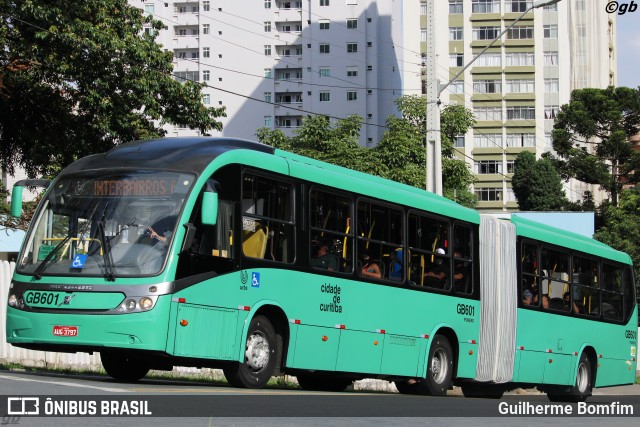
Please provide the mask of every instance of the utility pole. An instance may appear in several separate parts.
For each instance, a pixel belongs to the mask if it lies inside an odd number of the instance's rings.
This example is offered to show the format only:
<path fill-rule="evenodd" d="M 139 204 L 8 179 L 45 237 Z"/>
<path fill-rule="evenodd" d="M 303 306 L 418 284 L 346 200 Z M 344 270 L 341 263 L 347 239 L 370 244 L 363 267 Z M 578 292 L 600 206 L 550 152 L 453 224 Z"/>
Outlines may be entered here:
<path fill-rule="evenodd" d="M 427 7 L 427 35 L 426 80 L 427 81 L 426 100 L 426 190 L 442 196 L 442 169 L 440 127 L 439 90 L 439 81 L 437 75 L 437 59 L 436 40 L 435 17 L 435 0 L 428 0 Z"/>

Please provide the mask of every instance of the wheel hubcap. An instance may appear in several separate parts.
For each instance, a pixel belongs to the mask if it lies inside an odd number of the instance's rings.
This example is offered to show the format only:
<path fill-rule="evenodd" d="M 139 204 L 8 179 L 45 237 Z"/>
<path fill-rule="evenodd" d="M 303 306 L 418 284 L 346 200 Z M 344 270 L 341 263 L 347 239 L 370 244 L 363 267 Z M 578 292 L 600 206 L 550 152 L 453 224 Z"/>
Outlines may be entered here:
<path fill-rule="evenodd" d="M 269 358 L 269 344 L 265 336 L 261 332 L 256 332 L 248 337 L 247 342 L 245 356 L 249 367 L 254 371 L 258 371 L 264 368 L 268 364 Z"/>
<path fill-rule="evenodd" d="M 448 362 L 446 353 L 442 349 L 438 349 L 434 352 L 431 363 L 431 368 L 432 378 L 436 383 L 440 384 L 445 380 L 447 373 L 447 367 Z"/>
<path fill-rule="evenodd" d="M 579 366 L 577 374 L 577 387 L 580 393 L 583 393 L 587 391 L 589 379 L 588 378 L 587 367 L 585 363 L 581 363 Z"/>

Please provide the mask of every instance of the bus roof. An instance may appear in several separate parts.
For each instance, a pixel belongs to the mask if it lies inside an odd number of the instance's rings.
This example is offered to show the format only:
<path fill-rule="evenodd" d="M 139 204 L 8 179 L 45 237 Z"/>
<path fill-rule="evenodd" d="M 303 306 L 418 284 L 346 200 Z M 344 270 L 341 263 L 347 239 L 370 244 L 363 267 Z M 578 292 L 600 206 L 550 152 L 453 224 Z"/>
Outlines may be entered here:
<path fill-rule="evenodd" d="M 631 260 L 630 256 L 622 252 L 616 250 L 603 243 L 579 234 L 567 231 L 551 226 L 517 216 L 511 215 L 511 222 L 515 224 L 517 235 L 564 247 L 596 256 L 600 256 L 605 258 L 627 264 L 631 264 Z"/>

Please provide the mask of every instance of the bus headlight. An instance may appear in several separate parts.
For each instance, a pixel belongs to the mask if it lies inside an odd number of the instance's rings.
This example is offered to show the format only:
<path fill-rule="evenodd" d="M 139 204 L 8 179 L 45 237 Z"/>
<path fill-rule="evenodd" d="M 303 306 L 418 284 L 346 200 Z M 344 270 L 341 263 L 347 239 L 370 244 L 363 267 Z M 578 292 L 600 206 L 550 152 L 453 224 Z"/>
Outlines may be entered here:
<path fill-rule="evenodd" d="M 153 301 L 151 298 L 147 297 L 144 297 L 139 300 L 140 309 L 143 310 L 150 310 L 153 306 Z"/>
<path fill-rule="evenodd" d="M 132 299 L 129 299 L 125 301 L 125 307 L 128 311 L 132 311 L 135 310 L 136 306 L 136 301 Z"/>
<path fill-rule="evenodd" d="M 8 298 L 8 305 L 12 307 L 16 307 L 18 302 L 17 296 L 15 294 L 11 294 Z"/>

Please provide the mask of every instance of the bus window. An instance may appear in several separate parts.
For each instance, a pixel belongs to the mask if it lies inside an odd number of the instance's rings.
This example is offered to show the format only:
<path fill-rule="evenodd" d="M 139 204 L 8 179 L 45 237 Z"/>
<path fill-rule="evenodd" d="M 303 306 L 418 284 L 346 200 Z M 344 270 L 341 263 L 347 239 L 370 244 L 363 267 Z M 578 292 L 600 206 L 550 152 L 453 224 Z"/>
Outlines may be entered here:
<path fill-rule="evenodd" d="M 317 190 L 312 190 L 310 196 L 310 235 L 311 247 L 310 260 L 312 267 L 351 273 L 353 269 L 353 231 L 350 225 L 352 214 L 352 204 L 349 198 Z"/>
<path fill-rule="evenodd" d="M 294 237 L 293 190 L 290 184 L 264 177 L 250 174 L 246 174 L 243 179 L 242 198 L 242 244 L 243 254 L 247 257 L 271 260 L 281 262 L 292 263 L 294 259 Z"/>
<path fill-rule="evenodd" d="M 635 285 L 633 279 L 633 275 L 630 267 L 625 267 L 624 272 L 624 313 L 623 320 L 627 320 L 632 313 L 634 309 L 636 301 L 635 292 Z"/>
<path fill-rule="evenodd" d="M 453 246 L 454 263 L 453 280 L 455 291 L 460 293 L 469 294 L 473 291 L 473 283 L 472 279 L 473 273 L 472 263 L 473 259 L 471 230 L 469 227 L 458 224 L 454 225 Z"/>
<path fill-rule="evenodd" d="M 529 306 L 539 306 L 540 302 L 540 290 L 539 249 L 536 244 L 527 242 L 522 242 L 521 259 L 521 286 L 522 284 L 521 295 L 525 296 L 525 291 L 529 291 L 531 295 L 530 298 L 527 298 Z"/>
<path fill-rule="evenodd" d="M 542 276 L 541 303 L 544 308 L 563 311 L 568 311 L 569 307 L 565 307 L 563 297 L 565 293 L 570 291 L 570 287 L 568 271 L 569 265 L 569 258 L 568 254 L 542 247 Z"/>
<path fill-rule="evenodd" d="M 393 256 L 396 249 L 403 247 L 402 231 L 403 227 L 403 215 L 401 210 L 364 201 L 358 201 L 357 229 L 358 273 L 362 275 L 364 267 L 370 264 L 369 270 L 375 270 L 372 264 L 376 265 L 381 278 L 388 278 L 389 265 L 394 261 Z M 400 272 L 395 272 L 400 274 L 394 280 L 403 281 L 405 276 Z M 364 260 L 365 253 L 370 260 Z"/>
<path fill-rule="evenodd" d="M 600 294 L 598 280 L 598 262 L 594 260 L 578 256 L 573 256 L 572 286 L 572 297 L 573 301 L 577 306 L 580 312 L 589 316 L 599 316 Z"/>
<path fill-rule="evenodd" d="M 411 279 L 416 284 L 438 289 L 450 289 L 451 283 L 450 277 L 451 255 L 448 251 L 448 230 L 449 226 L 447 222 L 424 216 L 412 214 L 409 217 L 409 250 L 411 254 L 410 269 L 412 275 L 416 280 Z"/>
<path fill-rule="evenodd" d="M 603 263 L 602 266 L 602 284 L 601 288 L 602 296 L 602 317 L 608 320 L 621 321 L 622 319 L 622 305 L 623 301 L 622 284 L 622 268 Z"/>

